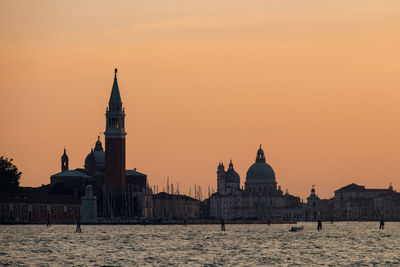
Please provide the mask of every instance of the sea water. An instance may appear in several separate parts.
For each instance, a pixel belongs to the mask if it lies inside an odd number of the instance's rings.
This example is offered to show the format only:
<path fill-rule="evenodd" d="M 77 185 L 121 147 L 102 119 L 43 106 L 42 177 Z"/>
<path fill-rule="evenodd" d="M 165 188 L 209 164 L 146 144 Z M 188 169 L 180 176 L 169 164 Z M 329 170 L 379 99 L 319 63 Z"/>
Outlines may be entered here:
<path fill-rule="evenodd" d="M 177 266 L 234 266 L 301 265 L 305 266 L 318 265 L 336 266 L 341 265 L 400 265 L 400 223 L 386 222 L 385 229 L 379 230 L 379 222 L 347 222 L 323 223 L 322 231 L 317 231 L 317 223 L 298 223 L 297 226 L 304 225 L 304 230 L 299 232 L 288 232 L 292 225 L 274 224 L 268 226 L 264 224 L 226 225 L 226 231 L 221 231 L 220 225 L 142 225 L 81 225 L 82 233 L 75 233 L 75 225 L 53 225 L 49 227 L 45 225 L 0 225 L 0 265 L 19 266 L 138 266 Z"/>

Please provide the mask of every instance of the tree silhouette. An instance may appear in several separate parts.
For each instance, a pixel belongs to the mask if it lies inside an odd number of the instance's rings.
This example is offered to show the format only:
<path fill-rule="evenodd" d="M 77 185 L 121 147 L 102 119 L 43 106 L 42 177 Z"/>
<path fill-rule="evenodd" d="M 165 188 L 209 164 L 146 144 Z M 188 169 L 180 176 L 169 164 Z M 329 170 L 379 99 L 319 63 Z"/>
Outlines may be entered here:
<path fill-rule="evenodd" d="M 8 160 L 8 158 L 4 158 L 2 155 L 0 158 L 0 192 L 16 192 L 19 187 L 20 181 L 19 181 L 22 174 L 14 164 L 12 163 L 13 159 Z"/>

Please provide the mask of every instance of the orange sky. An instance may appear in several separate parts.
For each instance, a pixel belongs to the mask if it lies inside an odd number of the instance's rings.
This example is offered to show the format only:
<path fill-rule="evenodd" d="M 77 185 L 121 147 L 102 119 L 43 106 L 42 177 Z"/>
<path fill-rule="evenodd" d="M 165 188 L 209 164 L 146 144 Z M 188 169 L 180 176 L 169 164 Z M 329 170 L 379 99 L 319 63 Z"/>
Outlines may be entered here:
<path fill-rule="evenodd" d="M 105 111 L 112 85 L 114 67 L 118 67 L 120 90 L 127 114 L 127 166 L 148 174 L 150 184 L 164 187 L 167 175 L 173 183 L 179 182 L 182 193 L 195 184 L 201 185 L 205 196 L 208 184 L 216 189 L 216 170 L 219 160 L 227 163 L 232 159 L 243 184 L 248 167 L 254 162 L 258 145 L 263 144 L 267 161 L 275 170 L 278 184 L 293 194 L 305 197 L 314 183 L 321 197 L 331 197 L 334 190 L 353 181 L 368 187 L 387 187 L 391 180 L 395 189 L 400 190 L 400 48 L 400 0 L 341 0 L 333 1 L 308 0 L 240 1 L 231 0 L 211 1 L 50 1 L 0 1 L 0 123 L 1 127 L 0 154 L 14 158 L 15 164 L 23 171 L 22 186 L 36 186 L 49 183 L 49 177 L 60 170 L 60 157 L 66 144 L 71 168 L 83 167 L 84 159 L 105 127 Z"/>

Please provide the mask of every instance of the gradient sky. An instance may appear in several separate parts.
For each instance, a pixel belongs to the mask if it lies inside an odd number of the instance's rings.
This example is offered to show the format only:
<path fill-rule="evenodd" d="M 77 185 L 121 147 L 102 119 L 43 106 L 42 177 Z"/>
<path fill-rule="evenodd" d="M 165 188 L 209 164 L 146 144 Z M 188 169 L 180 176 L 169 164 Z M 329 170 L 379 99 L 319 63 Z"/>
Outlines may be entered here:
<path fill-rule="evenodd" d="M 65 144 L 70 160 L 70 168 L 83 167 L 84 159 L 105 127 L 105 111 L 112 85 L 114 67 L 119 68 L 119 86 L 127 114 L 127 167 L 147 174 L 151 185 L 158 184 L 161 191 L 167 176 L 185 193 L 195 184 L 201 185 L 205 196 L 208 184 L 216 189 L 216 169 L 219 161 L 224 161 L 226 166 L 231 158 L 243 184 L 248 167 L 254 162 L 259 143 L 263 144 L 267 161 L 275 170 L 278 184 L 293 194 L 306 198 L 313 183 L 321 197 L 332 197 L 334 190 L 353 182 L 370 187 L 388 187 L 390 180 L 396 190 L 400 190 L 400 0 L 339 0 L 331 1 L 311 0 L 237 1 L 233 0 L 173 1 L 158 0 L 138 1 L 1 1 L 0 6 L 0 123 L 1 127 L 0 154 L 12 158 L 23 173 L 22 186 L 38 186 L 49 183 L 49 177 L 60 171 L 60 158 Z"/>

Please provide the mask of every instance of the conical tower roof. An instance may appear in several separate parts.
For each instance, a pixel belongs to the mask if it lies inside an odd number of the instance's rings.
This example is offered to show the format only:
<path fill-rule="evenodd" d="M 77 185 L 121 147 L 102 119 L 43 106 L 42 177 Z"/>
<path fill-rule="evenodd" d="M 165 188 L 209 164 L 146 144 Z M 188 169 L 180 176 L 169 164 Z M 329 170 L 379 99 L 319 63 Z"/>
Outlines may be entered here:
<path fill-rule="evenodd" d="M 122 104 L 121 98 L 118 85 L 117 78 L 117 69 L 115 69 L 114 83 L 113 84 L 112 91 L 110 97 L 109 104 Z"/>

